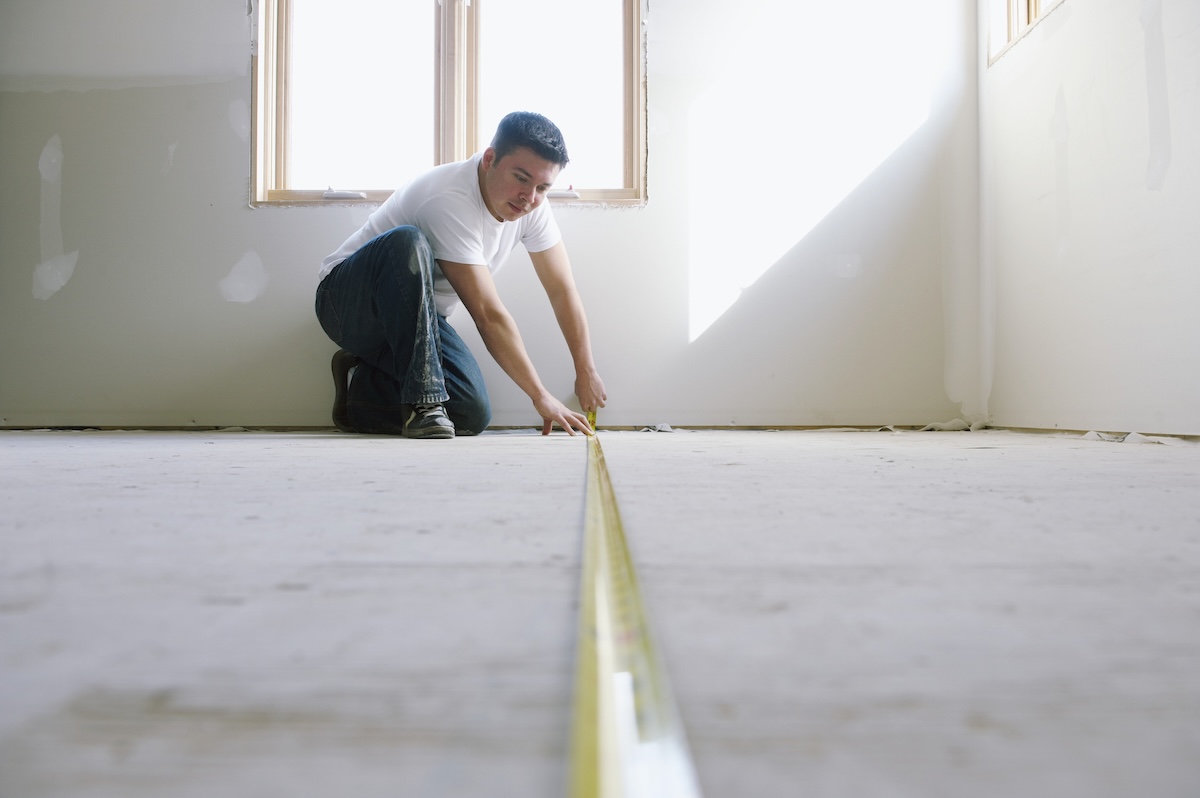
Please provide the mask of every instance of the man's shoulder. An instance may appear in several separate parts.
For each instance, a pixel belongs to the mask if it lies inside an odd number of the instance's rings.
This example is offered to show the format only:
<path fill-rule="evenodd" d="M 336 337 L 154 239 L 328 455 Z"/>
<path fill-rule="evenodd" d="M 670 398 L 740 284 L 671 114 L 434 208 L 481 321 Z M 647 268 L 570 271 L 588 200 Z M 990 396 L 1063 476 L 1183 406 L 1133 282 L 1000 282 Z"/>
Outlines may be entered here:
<path fill-rule="evenodd" d="M 398 200 L 414 215 L 428 218 L 445 214 L 455 216 L 465 213 L 472 213 L 477 210 L 478 200 L 472 192 L 478 193 L 477 184 L 468 178 L 473 175 L 473 170 L 463 169 L 463 161 L 438 166 L 412 181 L 399 192 Z"/>
<path fill-rule="evenodd" d="M 411 222 L 421 228 L 430 241 L 435 259 L 466 263 L 483 263 L 483 231 L 481 227 L 482 203 L 475 170 L 470 161 L 442 165 L 423 176 L 420 185 L 406 198 Z"/>
<path fill-rule="evenodd" d="M 413 180 L 403 189 L 404 192 L 422 200 L 437 197 L 469 197 L 469 189 L 478 187 L 476 173 L 471 161 L 460 161 L 436 166 Z"/>

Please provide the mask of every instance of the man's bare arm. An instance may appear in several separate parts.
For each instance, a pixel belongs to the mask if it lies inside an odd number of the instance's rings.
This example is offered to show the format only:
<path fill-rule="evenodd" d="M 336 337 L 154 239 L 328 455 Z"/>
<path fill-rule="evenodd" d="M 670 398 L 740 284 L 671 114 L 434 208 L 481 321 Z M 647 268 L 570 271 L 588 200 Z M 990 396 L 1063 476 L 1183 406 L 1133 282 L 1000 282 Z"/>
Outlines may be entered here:
<path fill-rule="evenodd" d="M 584 410 L 589 412 L 604 406 L 607 398 L 603 384 L 594 363 L 585 311 L 574 281 L 565 246 L 561 241 L 550 249 L 530 254 L 536 272 L 546 292 L 573 359 L 576 373 L 575 391 Z"/>
<path fill-rule="evenodd" d="M 547 424 L 543 433 L 548 433 L 550 424 L 556 423 L 573 436 L 575 430 L 591 433 L 585 415 L 572 411 L 546 390 L 530 360 L 515 322 L 501 301 L 490 272 L 485 266 L 456 263 L 438 260 L 438 264 L 470 314 L 488 351 L 504 371 L 531 399 L 536 410 Z"/>

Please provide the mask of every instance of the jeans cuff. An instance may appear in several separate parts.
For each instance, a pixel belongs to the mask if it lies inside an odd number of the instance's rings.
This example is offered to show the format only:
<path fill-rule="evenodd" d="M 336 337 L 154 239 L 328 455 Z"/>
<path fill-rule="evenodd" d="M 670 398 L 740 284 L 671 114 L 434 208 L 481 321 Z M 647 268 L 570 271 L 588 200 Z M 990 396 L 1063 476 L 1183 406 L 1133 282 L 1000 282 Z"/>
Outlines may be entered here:
<path fill-rule="evenodd" d="M 422 405 L 445 404 L 450 398 L 447 392 L 443 391 L 437 394 L 431 393 L 422 395 L 411 404 L 418 405 Z"/>

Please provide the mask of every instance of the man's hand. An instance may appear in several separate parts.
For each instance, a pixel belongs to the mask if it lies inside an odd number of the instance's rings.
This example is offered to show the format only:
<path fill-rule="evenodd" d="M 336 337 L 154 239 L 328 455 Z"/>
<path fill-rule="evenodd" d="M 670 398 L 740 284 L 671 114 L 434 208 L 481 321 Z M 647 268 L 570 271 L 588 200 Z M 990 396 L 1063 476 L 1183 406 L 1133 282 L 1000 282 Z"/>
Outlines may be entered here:
<path fill-rule="evenodd" d="M 576 429 L 587 435 L 591 435 L 592 431 L 584 415 L 569 409 L 561 402 L 551 395 L 547 394 L 534 401 L 534 406 L 544 421 L 542 435 L 549 435 L 553 425 L 556 423 L 573 436 Z"/>
<path fill-rule="evenodd" d="M 595 370 L 585 373 L 578 373 L 575 385 L 575 392 L 580 401 L 581 406 L 584 412 L 590 412 L 605 406 L 607 398 L 602 381 Z"/>

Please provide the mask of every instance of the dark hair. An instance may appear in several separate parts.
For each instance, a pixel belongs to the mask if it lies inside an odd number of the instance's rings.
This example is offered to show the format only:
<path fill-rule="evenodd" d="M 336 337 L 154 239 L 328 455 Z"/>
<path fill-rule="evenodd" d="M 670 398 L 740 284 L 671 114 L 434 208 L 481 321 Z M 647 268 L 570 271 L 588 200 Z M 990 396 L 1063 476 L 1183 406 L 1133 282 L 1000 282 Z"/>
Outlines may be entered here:
<path fill-rule="evenodd" d="M 496 162 L 520 147 L 526 147 L 542 158 L 556 164 L 561 168 L 566 166 L 569 160 L 564 140 L 559 128 L 547 118 L 537 113 L 520 111 L 509 113 L 500 121 L 490 146 L 494 149 Z"/>

